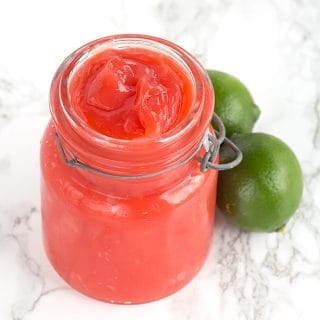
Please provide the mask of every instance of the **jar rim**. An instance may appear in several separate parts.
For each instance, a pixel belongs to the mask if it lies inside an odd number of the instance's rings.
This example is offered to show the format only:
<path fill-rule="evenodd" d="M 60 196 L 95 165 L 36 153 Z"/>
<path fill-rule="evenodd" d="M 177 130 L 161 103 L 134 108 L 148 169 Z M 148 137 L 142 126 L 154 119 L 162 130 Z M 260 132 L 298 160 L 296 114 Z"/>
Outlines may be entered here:
<path fill-rule="evenodd" d="M 154 36 L 135 34 L 120 34 L 102 38 L 89 42 L 73 52 L 64 60 L 58 69 L 52 81 L 50 110 L 55 124 L 59 131 L 60 122 L 57 116 L 56 101 L 57 97 L 52 96 L 58 92 L 58 99 L 60 110 L 60 114 L 65 118 L 65 122 L 71 127 L 75 133 L 87 142 L 92 142 L 96 145 L 105 148 L 113 148 L 120 152 L 125 153 L 125 149 L 136 150 L 145 142 L 154 143 L 162 149 L 168 145 L 172 146 L 182 137 L 188 134 L 199 122 L 204 111 L 202 107 L 205 99 L 206 86 L 212 87 L 211 83 L 205 70 L 195 58 L 189 53 L 179 46 L 169 41 Z M 105 135 L 91 128 L 73 109 L 70 102 L 70 97 L 68 86 L 70 80 L 78 65 L 101 50 L 108 48 L 122 48 L 130 46 L 147 48 L 154 51 L 160 51 L 176 61 L 184 68 L 194 85 L 194 92 L 192 104 L 188 113 L 182 121 L 171 129 L 157 137 L 145 137 L 133 139 L 121 139 Z M 213 100 L 206 111 L 209 115 L 201 127 L 204 126 L 202 135 L 210 123 L 211 116 L 213 113 Z M 202 136 L 196 138 L 197 141 L 190 146 L 189 154 L 198 146 Z"/>

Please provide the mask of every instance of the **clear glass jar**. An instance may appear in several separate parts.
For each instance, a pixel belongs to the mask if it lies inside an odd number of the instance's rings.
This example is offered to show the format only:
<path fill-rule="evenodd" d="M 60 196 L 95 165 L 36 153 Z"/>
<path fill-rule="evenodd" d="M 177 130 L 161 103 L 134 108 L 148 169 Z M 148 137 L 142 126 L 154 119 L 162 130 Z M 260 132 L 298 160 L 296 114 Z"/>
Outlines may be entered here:
<path fill-rule="evenodd" d="M 101 300 L 118 303 L 140 303 L 158 299 L 174 292 L 189 282 L 200 269 L 208 252 L 213 227 L 216 196 L 217 171 L 209 170 L 204 173 L 200 171 L 199 156 L 204 153 L 199 147 L 206 132 L 211 129 L 210 123 L 214 103 L 212 86 L 205 70 L 189 53 L 171 42 L 149 36 L 133 35 L 118 35 L 97 40 L 83 46 L 70 55 L 61 65 L 53 79 L 50 95 L 50 106 L 52 117 L 44 134 L 41 145 L 41 194 L 43 233 L 46 252 L 53 266 L 63 279 L 73 287 L 83 293 Z M 68 89 L 69 81 L 79 65 L 101 50 L 125 47 L 143 47 L 169 55 L 189 74 L 193 82 L 196 94 L 188 115 L 181 123 L 158 139 L 127 140 L 112 138 L 101 134 L 88 127 L 72 110 Z M 76 161 L 81 161 L 82 167 L 73 165 Z"/>

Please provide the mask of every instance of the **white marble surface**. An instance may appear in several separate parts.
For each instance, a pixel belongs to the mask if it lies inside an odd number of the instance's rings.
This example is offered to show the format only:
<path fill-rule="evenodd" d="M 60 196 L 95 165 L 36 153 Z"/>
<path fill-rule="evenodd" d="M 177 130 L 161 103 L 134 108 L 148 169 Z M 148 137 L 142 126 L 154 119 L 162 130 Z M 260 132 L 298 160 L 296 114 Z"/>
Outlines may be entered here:
<path fill-rule="evenodd" d="M 0 5 L 0 282 L 0 320 L 103 319 L 119 320 L 138 319 L 169 320 L 284 320 L 320 320 L 319 300 L 320 289 L 320 2 L 316 0 L 276 0 L 148 1 L 131 0 L 95 1 L 71 1 L 1 0 Z M 113 305 L 92 300 L 68 288 L 52 269 L 42 248 L 39 205 L 39 141 L 49 117 L 47 99 L 50 81 L 57 66 L 67 54 L 85 42 L 106 35 L 126 32 L 147 33 L 171 39 L 192 52 L 208 67 L 224 70 L 238 76 L 248 85 L 263 113 L 255 129 L 277 135 L 288 143 L 296 153 L 302 164 L 305 185 L 303 199 L 300 209 L 282 234 L 250 234 L 241 232 L 218 215 L 212 247 L 206 264 L 198 276 L 183 290 L 165 299 L 144 305 L 128 306 Z"/>

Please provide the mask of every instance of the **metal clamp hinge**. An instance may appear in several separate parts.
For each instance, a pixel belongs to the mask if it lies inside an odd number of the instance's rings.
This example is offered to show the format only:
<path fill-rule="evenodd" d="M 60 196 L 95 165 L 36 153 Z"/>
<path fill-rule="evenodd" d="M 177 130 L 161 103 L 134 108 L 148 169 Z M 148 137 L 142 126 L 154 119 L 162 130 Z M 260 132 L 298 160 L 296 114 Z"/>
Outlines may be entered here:
<path fill-rule="evenodd" d="M 206 152 L 203 157 L 197 158 L 200 163 L 200 171 L 203 172 L 207 171 L 209 169 L 219 170 L 219 171 L 231 169 L 238 165 L 242 160 L 242 153 L 240 149 L 229 139 L 225 137 L 225 128 L 220 118 L 214 113 L 212 118 L 214 122 L 217 126 L 219 130 L 215 130 L 216 136 L 208 132 L 205 138 L 208 140 L 203 143 L 205 146 L 208 145 Z M 230 162 L 222 164 L 218 164 L 214 163 L 214 162 L 218 155 L 222 144 L 226 145 L 232 149 L 235 154 L 235 159 Z"/>

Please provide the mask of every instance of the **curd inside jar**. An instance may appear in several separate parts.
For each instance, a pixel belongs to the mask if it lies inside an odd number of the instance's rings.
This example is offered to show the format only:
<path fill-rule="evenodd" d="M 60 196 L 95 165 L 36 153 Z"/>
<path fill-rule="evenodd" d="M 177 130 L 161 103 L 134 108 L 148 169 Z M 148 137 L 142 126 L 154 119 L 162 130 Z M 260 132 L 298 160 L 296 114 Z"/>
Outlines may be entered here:
<path fill-rule="evenodd" d="M 184 69 L 170 57 L 162 53 L 144 48 L 108 49 L 98 53 L 88 59 L 77 68 L 69 84 L 69 90 L 71 105 L 80 117 L 93 129 L 107 136 L 122 139 L 146 138 L 159 137 L 173 128 L 183 120 L 189 112 L 194 98 L 194 90 L 192 81 Z"/>

